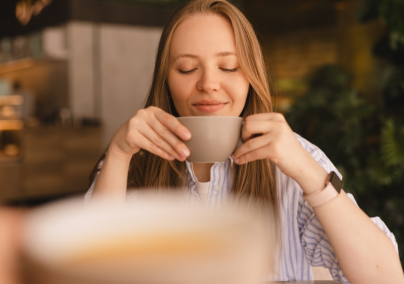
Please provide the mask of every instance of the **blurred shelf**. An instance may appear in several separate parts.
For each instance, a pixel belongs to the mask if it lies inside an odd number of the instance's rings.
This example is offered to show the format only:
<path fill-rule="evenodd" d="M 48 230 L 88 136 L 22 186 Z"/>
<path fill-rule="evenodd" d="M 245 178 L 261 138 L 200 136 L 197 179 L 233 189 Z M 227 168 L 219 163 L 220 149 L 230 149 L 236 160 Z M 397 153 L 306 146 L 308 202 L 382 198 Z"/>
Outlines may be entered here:
<path fill-rule="evenodd" d="M 8 96 L 0 96 L 0 106 L 3 105 L 22 105 L 24 101 L 24 98 L 20 95 L 12 95 Z"/>
<path fill-rule="evenodd" d="M 35 60 L 31 58 L 24 58 L 22 59 L 14 60 L 2 63 L 0 63 L 0 74 L 6 73 L 19 70 L 24 69 L 31 67 L 35 65 Z"/>
<path fill-rule="evenodd" d="M 42 64 L 44 63 L 65 61 L 67 60 L 61 59 L 55 59 L 46 57 L 46 58 L 37 59 L 31 58 L 25 58 L 14 60 L 9 61 L 1 63 L 0 64 L 0 74 L 2 74 L 16 71 L 30 68 L 38 64 Z"/>
<path fill-rule="evenodd" d="M 0 131 L 13 130 L 21 130 L 24 128 L 24 124 L 22 120 L 0 120 Z"/>
<path fill-rule="evenodd" d="M 20 156 L 13 157 L 5 156 L 4 154 L 0 153 L 0 167 L 4 166 L 8 167 L 13 166 L 18 166 L 18 164 L 22 161 L 23 157 L 23 156 L 18 155 Z"/>
<path fill-rule="evenodd" d="M 22 159 L 7 157 L 3 154 L 4 159 L 0 158 L 0 203 L 15 202 L 28 202 L 38 200 L 50 200 L 59 196 L 65 196 L 80 193 L 82 196 L 89 186 L 89 176 L 94 166 L 104 150 L 101 145 L 102 137 L 102 127 L 77 127 L 47 126 L 32 127 L 24 128 L 24 134 L 22 142 L 19 146 L 22 152 L 23 157 Z M 4 148 L 0 154 L 4 152 Z"/>

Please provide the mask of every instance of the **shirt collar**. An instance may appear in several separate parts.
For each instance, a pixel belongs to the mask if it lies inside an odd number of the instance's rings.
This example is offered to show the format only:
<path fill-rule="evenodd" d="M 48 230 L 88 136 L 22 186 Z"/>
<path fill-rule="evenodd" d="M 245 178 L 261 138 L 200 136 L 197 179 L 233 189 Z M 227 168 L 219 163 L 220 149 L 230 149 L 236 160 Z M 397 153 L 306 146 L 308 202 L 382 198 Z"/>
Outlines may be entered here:
<path fill-rule="evenodd" d="M 186 169 L 190 176 L 193 182 L 197 183 L 198 181 L 195 175 L 193 168 L 193 163 L 186 160 Z M 232 168 L 233 164 L 233 160 L 230 156 L 226 161 L 222 162 L 215 162 L 213 166 L 214 167 L 216 167 L 218 165 L 222 165 L 230 161 L 231 165 Z"/>

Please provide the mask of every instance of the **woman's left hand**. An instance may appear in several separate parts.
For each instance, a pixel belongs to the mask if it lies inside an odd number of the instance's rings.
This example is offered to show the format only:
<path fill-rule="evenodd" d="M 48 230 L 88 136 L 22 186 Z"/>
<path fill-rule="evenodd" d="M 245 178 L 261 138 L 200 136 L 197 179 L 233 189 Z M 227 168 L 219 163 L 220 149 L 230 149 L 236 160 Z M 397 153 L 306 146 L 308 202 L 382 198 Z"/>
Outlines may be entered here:
<path fill-rule="evenodd" d="M 244 144 L 235 150 L 233 158 L 235 163 L 241 165 L 253 161 L 263 159 L 269 159 L 277 165 L 283 173 L 295 179 L 308 170 L 306 169 L 315 163 L 317 164 L 313 166 L 318 166 L 317 162 L 310 155 L 300 144 L 296 138 L 292 130 L 286 121 L 283 115 L 278 113 L 265 113 L 248 116 L 245 121 L 242 131 L 242 137 Z"/>

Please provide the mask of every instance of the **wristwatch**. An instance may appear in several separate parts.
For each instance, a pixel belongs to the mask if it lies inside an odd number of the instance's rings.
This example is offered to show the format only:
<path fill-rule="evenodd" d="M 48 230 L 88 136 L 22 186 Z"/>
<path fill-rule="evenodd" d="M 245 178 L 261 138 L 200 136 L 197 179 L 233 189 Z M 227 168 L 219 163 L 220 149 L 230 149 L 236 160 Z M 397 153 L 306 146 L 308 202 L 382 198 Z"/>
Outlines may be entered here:
<path fill-rule="evenodd" d="M 325 183 L 325 187 L 323 190 L 319 190 L 307 195 L 303 193 L 303 196 L 308 203 L 311 207 L 316 207 L 326 203 L 327 202 L 336 197 L 338 197 L 342 189 L 343 184 L 341 180 L 336 173 L 332 171 L 328 175 Z"/>

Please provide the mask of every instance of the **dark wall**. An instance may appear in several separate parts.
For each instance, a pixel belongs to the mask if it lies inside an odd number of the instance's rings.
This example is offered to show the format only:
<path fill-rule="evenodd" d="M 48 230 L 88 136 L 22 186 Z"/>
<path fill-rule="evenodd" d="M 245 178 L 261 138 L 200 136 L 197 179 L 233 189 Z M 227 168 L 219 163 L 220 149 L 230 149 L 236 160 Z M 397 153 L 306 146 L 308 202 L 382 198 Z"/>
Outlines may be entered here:
<path fill-rule="evenodd" d="M 282 34 L 290 32 L 295 32 L 301 30 L 330 27 L 337 25 L 337 15 L 338 9 L 344 7 L 336 7 L 335 1 L 314 0 L 310 1 L 294 0 L 244 0 L 241 4 L 242 9 L 259 33 L 260 34 L 267 35 Z"/>
<path fill-rule="evenodd" d="M 89 21 L 94 22 L 113 23 L 133 25 L 154 26 L 163 26 L 174 8 L 170 6 L 157 6 L 128 4 L 128 3 L 118 1 L 114 2 L 107 1 L 75 0 L 70 0 L 69 2 L 70 16 L 69 14 L 70 19 L 75 20 Z"/>
<path fill-rule="evenodd" d="M 116 1 L 84 0 L 54 0 L 47 6 L 36 16 L 32 16 L 31 20 L 24 26 L 18 21 L 15 15 L 16 5 L 19 0 L 0 0 L 0 38 L 26 34 L 42 29 L 48 26 L 53 26 L 61 24 L 71 20 L 76 20 L 96 22 L 113 23 L 133 25 L 154 26 L 163 26 L 174 8 L 172 5 L 145 5 L 134 2 Z"/>

